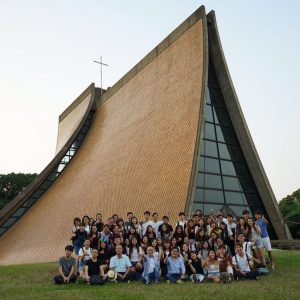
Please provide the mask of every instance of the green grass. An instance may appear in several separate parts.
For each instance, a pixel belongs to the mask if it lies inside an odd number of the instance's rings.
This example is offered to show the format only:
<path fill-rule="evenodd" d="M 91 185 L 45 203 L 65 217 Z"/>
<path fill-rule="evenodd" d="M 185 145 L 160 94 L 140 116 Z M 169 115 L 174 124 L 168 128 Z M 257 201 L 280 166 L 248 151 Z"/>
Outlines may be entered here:
<path fill-rule="evenodd" d="M 258 281 L 235 282 L 231 284 L 219 284 L 207 283 L 202 285 L 198 285 L 187 282 L 181 285 L 170 285 L 164 282 L 159 285 L 153 285 L 147 286 L 139 282 L 135 282 L 130 284 L 124 283 L 108 283 L 103 286 L 88 286 L 80 282 L 78 284 L 65 286 L 57 286 L 53 284 L 53 278 L 57 271 L 57 264 L 51 263 L 8 266 L 0 266 L 0 299 L 75 299 L 83 299 L 87 300 L 92 299 L 140 299 L 144 300 L 149 299 L 153 299 L 157 300 L 164 299 L 179 300 L 188 299 L 221 299 L 225 300 L 230 299 L 274 299 L 278 300 L 287 299 L 300 299 L 300 251 L 274 251 L 276 267 L 268 276 L 260 277 Z"/>

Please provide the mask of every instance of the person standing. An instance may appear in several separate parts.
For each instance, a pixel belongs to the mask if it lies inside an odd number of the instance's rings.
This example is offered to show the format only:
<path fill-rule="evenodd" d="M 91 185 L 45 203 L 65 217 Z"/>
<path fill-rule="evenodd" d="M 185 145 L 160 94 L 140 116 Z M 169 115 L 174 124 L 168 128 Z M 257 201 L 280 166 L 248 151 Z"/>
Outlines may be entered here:
<path fill-rule="evenodd" d="M 266 218 L 264 216 L 261 211 L 257 211 L 256 213 L 255 211 L 255 220 L 256 218 L 255 224 L 256 224 L 260 227 L 261 233 L 261 237 L 263 244 L 263 245 L 266 250 L 267 251 L 270 262 L 271 268 L 274 269 L 274 262 L 272 254 L 272 249 L 270 239 L 268 234 L 267 227 L 268 222 Z"/>

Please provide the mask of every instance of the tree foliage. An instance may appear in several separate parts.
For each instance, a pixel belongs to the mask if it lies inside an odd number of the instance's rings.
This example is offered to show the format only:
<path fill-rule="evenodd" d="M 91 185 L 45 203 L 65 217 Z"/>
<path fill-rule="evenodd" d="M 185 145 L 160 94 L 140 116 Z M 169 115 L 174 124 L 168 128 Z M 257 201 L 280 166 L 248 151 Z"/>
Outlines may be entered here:
<path fill-rule="evenodd" d="M 287 223 L 293 237 L 299 239 L 300 237 L 300 189 L 298 189 L 290 195 L 284 198 L 280 201 L 279 206 L 284 218 Z"/>
<path fill-rule="evenodd" d="M 37 177 L 36 173 L 32 174 L 28 173 L 29 174 L 19 173 L 11 173 L 9 174 L 0 174 L 0 209 L 1 209 L 6 205 L 13 199 L 29 184 Z"/>

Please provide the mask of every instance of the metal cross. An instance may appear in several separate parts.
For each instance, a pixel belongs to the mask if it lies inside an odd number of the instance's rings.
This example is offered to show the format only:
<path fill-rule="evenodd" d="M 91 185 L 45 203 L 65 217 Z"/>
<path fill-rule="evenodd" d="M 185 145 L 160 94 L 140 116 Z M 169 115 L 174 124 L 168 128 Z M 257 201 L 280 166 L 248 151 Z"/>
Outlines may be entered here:
<path fill-rule="evenodd" d="M 100 61 L 93 60 L 95 61 L 93 62 L 100 64 L 100 73 L 101 87 L 101 97 L 102 95 L 102 66 L 105 65 L 103 66 L 108 66 L 108 64 L 103 63 L 102 60 L 102 56 L 100 56 Z"/>

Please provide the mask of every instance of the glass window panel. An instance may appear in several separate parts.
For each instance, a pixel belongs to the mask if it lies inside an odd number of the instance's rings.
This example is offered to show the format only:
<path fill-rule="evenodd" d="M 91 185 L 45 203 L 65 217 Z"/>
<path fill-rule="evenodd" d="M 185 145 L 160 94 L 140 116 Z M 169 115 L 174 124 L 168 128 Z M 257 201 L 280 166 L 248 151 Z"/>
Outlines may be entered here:
<path fill-rule="evenodd" d="M 66 165 L 64 164 L 60 164 L 57 169 L 58 172 L 60 172 L 64 169 Z"/>
<path fill-rule="evenodd" d="M 244 159 L 242 153 L 239 148 L 239 147 L 234 146 L 230 145 L 228 145 L 228 150 L 230 154 L 231 160 L 237 161 L 240 162 L 244 162 Z"/>
<path fill-rule="evenodd" d="M 251 179 L 251 176 L 246 165 L 241 163 L 234 163 L 235 168 L 237 176 L 244 177 L 250 177 Z"/>
<path fill-rule="evenodd" d="M 209 122 L 213 122 L 212 123 L 214 122 L 213 118 L 212 109 L 211 105 L 206 105 L 205 120 Z"/>
<path fill-rule="evenodd" d="M 9 218 L 0 226 L 5 227 L 9 227 L 15 223 L 18 219 L 17 218 L 13 218 L 11 217 Z"/>
<path fill-rule="evenodd" d="M 204 172 L 205 170 L 205 158 L 203 157 L 201 157 L 199 161 L 198 170 L 199 171 Z"/>
<path fill-rule="evenodd" d="M 204 208 L 204 204 L 202 203 L 193 203 L 192 211 L 195 212 L 197 210 L 201 210 L 202 212 Z"/>
<path fill-rule="evenodd" d="M 219 151 L 220 158 L 227 159 L 231 159 L 229 152 L 227 148 L 227 145 L 225 144 L 218 143 Z"/>
<path fill-rule="evenodd" d="M 210 158 L 201 158 L 201 164 L 202 162 L 201 171 L 216 173 L 220 174 L 220 171 L 219 160 Z"/>
<path fill-rule="evenodd" d="M 27 209 L 23 207 L 21 207 L 18 209 L 17 210 L 13 215 L 13 217 L 20 217 L 25 213 Z"/>
<path fill-rule="evenodd" d="M 200 173 L 197 177 L 197 185 L 198 187 L 215 188 L 222 189 L 222 185 L 221 176 L 208 174 L 204 174 Z"/>
<path fill-rule="evenodd" d="M 235 168 L 233 162 L 221 160 L 221 164 L 222 174 L 236 176 Z"/>
<path fill-rule="evenodd" d="M 207 203 L 213 202 L 220 203 L 224 203 L 224 196 L 223 191 L 211 190 L 204 190 L 204 202 Z"/>
<path fill-rule="evenodd" d="M 0 227 L 0 236 L 5 233 L 7 229 L 5 228 Z"/>
<path fill-rule="evenodd" d="M 214 88 L 210 88 L 209 90 L 210 94 L 210 97 L 212 105 L 221 106 L 219 107 L 224 107 L 225 103 L 224 102 L 223 97 L 221 93 L 218 89 Z"/>
<path fill-rule="evenodd" d="M 216 125 L 217 139 L 218 141 L 225 142 L 225 143 L 238 145 L 238 141 L 237 140 L 236 135 L 233 130 L 232 128 L 224 127 L 225 126 L 220 126 Z"/>
<path fill-rule="evenodd" d="M 217 107 L 213 107 L 214 115 L 214 119 L 216 124 L 219 124 L 227 126 L 232 126 L 232 124 L 229 116 L 227 111 L 224 109 Z"/>
<path fill-rule="evenodd" d="M 204 133 L 205 138 L 213 140 L 216 140 L 215 131 L 214 125 L 209 123 L 205 123 L 205 135 Z"/>
<path fill-rule="evenodd" d="M 230 207 L 229 205 L 229 209 L 233 212 L 234 215 L 238 217 L 242 217 L 243 216 L 242 212 L 244 211 L 242 210 L 248 209 L 246 210 L 250 211 L 250 208 L 245 206 L 235 206 L 231 205 Z"/>
<path fill-rule="evenodd" d="M 212 208 L 214 212 L 217 212 L 218 210 L 222 211 L 224 209 L 224 205 L 212 204 L 204 204 L 203 214 L 206 216 L 207 216 L 211 213 L 210 212 Z"/>
<path fill-rule="evenodd" d="M 37 198 L 39 198 L 45 191 L 41 189 L 37 189 L 32 195 L 32 197 Z"/>
<path fill-rule="evenodd" d="M 231 177 L 223 176 L 224 189 L 226 190 L 230 190 L 243 191 L 240 183 L 239 179 L 235 177 Z"/>
<path fill-rule="evenodd" d="M 195 194 L 195 198 L 194 202 L 203 202 L 204 198 L 204 190 L 202 189 L 196 188 Z"/>
<path fill-rule="evenodd" d="M 245 195 L 247 202 L 248 205 L 255 206 L 263 206 L 260 198 L 258 194 L 248 194 L 246 193 Z"/>
<path fill-rule="evenodd" d="M 243 193 L 233 192 L 225 192 L 225 197 L 227 205 L 228 204 L 236 204 L 243 205 L 247 204 L 245 195 Z"/>
<path fill-rule="evenodd" d="M 47 190 L 49 187 L 53 182 L 54 181 L 47 180 L 45 181 L 44 181 L 42 185 L 41 184 L 40 188 L 43 189 Z"/>
<path fill-rule="evenodd" d="M 205 146 L 204 147 L 205 150 L 203 154 L 207 156 L 218 157 L 217 145 L 216 142 L 208 141 L 204 141 Z"/>
<path fill-rule="evenodd" d="M 209 90 L 210 89 L 206 88 L 205 93 L 205 95 L 206 103 L 211 104 L 211 102 Z"/>
<path fill-rule="evenodd" d="M 248 179 L 240 179 L 240 183 L 242 188 L 244 192 L 256 192 L 256 188 L 253 181 Z"/>

